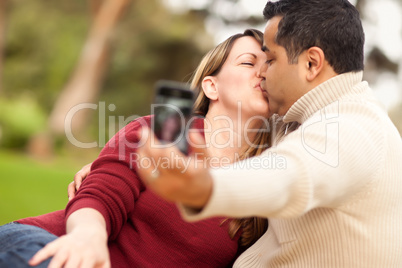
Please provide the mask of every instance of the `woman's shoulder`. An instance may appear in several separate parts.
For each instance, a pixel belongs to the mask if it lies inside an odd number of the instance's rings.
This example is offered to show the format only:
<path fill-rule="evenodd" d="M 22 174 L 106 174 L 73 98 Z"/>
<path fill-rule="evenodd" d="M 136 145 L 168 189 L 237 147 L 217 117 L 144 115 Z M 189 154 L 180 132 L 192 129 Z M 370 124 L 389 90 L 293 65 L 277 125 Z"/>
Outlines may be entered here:
<path fill-rule="evenodd" d="M 151 120 L 153 116 L 151 115 L 147 115 L 145 116 L 139 117 L 131 121 L 125 126 L 122 128 L 126 128 L 132 130 L 138 130 L 142 128 L 143 127 L 150 127 L 151 125 Z"/>

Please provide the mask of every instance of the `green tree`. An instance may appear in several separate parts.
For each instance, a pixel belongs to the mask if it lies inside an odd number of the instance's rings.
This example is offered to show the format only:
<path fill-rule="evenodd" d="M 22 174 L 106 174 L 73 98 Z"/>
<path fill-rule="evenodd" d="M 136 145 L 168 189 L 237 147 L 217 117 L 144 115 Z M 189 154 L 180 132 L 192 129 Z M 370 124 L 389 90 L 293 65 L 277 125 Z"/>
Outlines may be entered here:
<path fill-rule="evenodd" d="M 124 5 L 119 22 L 113 24 L 111 35 L 107 35 L 106 41 L 98 59 L 106 64 L 93 64 L 93 69 L 80 66 L 83 61 L 85 40 L 92 34 L 96 19 L 92 14 L 101 14 L 102 5 L 115 5 L 116 1 L 105 0 L 79 1 L 56 0 L 51 2 L 44 0 L 32 0 L 27 2 L 20 0 L 9 0 L 8 19 L 8 31 L 5 39 L 4 60 L 4 92 L 3 97 L 7 100 L 19 99 L 23 96 L 30 98 L 41 110 L 43 114 L 50 114 L 63 89 L 69 88 L 76 77 L 80 77 L 80 81 L 89 77 L 92 82 L 85 84 L 74 94 L 79 100 L 71 102 L 72 97 L 66 97 L 62 103 L 94 102 L 103 101 L 114 104 L 116 109 L 105 116 L 120 116 L 127 117 L 134 114 L 142 115 L 148 113 L 155 81 L 163 78 L 183 81 L 188 80 L 204 52 L 213 45 L 211 37 L 204 31 L 204 16 L 195 12 L 173 15 L 158 0 L 140 1 L 128 1 L 131 5 Z M 100 130 L 96 111 L 92 111 L 92 117 L 82 117 L 82 128 L 77 131 L 88 137 L 88 128 L 95 137 Z M 27 139 L 20 141 L 19 147 L 26 145 Z M 105 19 L 98 23 L 101 30 Z M 0 125 L 4 124 L 0 114 Z M 43 131 L 52 129 L 44 126 Z M 64 121 L 62 117 L 56 121 Z M 22 118 L 13 117 L 18 121 Z M 107 123 L 104 129 L 109 129 Z M 91 97 L 84 97 L 87 93 Z M 74 120 L 81 119 L 74 116 Z"/>

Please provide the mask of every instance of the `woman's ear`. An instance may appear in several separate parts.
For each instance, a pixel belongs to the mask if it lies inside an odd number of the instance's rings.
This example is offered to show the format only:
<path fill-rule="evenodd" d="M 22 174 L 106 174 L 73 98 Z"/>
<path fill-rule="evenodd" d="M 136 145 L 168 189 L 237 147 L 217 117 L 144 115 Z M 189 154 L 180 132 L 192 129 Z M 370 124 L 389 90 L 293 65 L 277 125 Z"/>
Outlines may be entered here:
<path fill-rule="evenodd" d="M 210 99 L 211 100 L 217 100 L 219 96 L 217 88 L 216 78 L 212 76 L 207 76 L 203 79 L 202 84 L 202 88 L 206 97 Z"/>
<path fill-rule="evenodd" d="M 306 67 L 308 68 L 307 77 L 306 77 L 309 82 L 312 82 L 323 70 L 325 62 L 325 57 L 324 53 L 321 48 L 317 47 L 312 47 L 307 50 L 306 54 L 307 60 Z"/>

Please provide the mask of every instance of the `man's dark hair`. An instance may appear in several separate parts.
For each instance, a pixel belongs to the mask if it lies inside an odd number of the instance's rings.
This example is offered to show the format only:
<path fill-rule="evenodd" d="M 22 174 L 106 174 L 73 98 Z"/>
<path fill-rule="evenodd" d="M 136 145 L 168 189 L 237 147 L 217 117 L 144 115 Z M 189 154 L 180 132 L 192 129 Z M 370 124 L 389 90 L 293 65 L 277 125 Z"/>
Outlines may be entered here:
<path fill-rule="evenodd" d="M 286 49 L 288 58 L 290 63 L 296 63 L 299 55 L 304 51 L 314 46 L 320 47 L 323 51 L 326 59 L 333 68 L 335 72 L 339 74 L 354 71 L 358 71 L 363 70 L 364 66 L 363 62 L 364 56 L 364 34 L 358 10 L 347 0 L 280 0 L 276 2 L 268 2 L 265 7 L 263 13 L 266 21 L 276 16 L 281 16 L 282 18 L 279 24 L 275 42 Z"/>

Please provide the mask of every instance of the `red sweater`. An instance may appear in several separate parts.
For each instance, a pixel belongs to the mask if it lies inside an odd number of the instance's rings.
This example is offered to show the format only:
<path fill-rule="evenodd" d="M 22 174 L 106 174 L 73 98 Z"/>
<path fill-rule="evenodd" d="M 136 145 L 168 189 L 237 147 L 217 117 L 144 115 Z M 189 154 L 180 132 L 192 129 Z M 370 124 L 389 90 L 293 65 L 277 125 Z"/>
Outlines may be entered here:
<path fill-rule="evenodd" d="M 136 170 L 136 151 L 139 140 L 138 133 L 143 125 L 150 126 L 150 115 L 133 121 L 115 135 L 108 143 L 94 162 L 90 173 L 84 181 L 75 198 L 68 203 L 66 209 L 36 217 L 19 220 L 19 223 L 39 226 L 58 236 L 65 234 L 65 219 L 76 210 L 83 208 L 92 208 L 98 210 L 105 219 L 109 236 L 109 248 L 112 267 L 224 267 L 230 265 L 235 257 L 238 248 L 237 239 L 231 240 L 228 234 L 228 223 L 222 224 L 223 218 L 210 219 L 192 223 L 186 222 L 182 219 L 175 205 L 163 200 L 147 189 L 138 177 Z M 203 128 L 202 120 L 196 124 L 198 128 Z"/>

